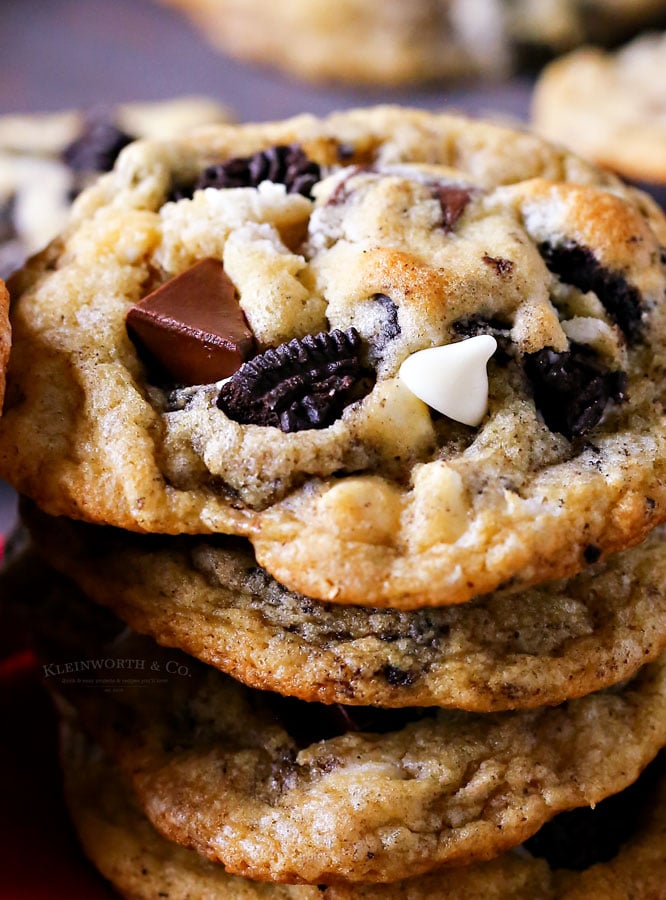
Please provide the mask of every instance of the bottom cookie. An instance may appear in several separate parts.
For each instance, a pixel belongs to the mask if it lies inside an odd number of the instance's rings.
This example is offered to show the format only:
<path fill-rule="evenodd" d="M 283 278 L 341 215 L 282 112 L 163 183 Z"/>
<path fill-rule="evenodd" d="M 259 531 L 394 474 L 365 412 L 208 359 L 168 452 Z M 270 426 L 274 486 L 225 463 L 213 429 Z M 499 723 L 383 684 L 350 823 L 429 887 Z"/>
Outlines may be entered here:
<path fill-rule="evenodd" d="M 324 886 L 267 884 L 252 882 L 226 873 L 223 867 L 162 838 L 134 804 L 116 771 L 97 746 L 88 740 L 72 721 L 64 720 L 60 734 L 66 798 L 84 850 L 103 875 L 129 900 L 154 900 L 155 896 L 178 900 L 254 900 L 446 900 L 610 900 L 660 900 L 666 880 L 666 861 L 663 850 L 666 833 L 666 768 L 663 757 L 655 762 L 633 787 L 588 812 L 584 829 L 573 829 L 571 821 L 559 816 L 534 837 L 529 846 L 546 856 L 570 852 L 570 848 L 560 848 L 553 832 L 566 831 L 570 843 L 576 841 L 587 849 L 592 843 L 596 856 L 605 860 L 578 871 L 551 868 L 546 859 L 531 856 L 527 848 L 507 853 L 493 861 L 387 885 Z M 579 865 L 570 858 L 568 865 Z"/>
<path fill-rule="evenodd" d="M 666 743 L 666 658 L 645 667 L 630 683 L 550 709 L 482 715 L 418 708 L 396 711 L 309 704 L 246 688 L 212 669 L 133 633 L 48 571 L 40 583 L 23 583 L 23 598 L 42 597 L 37 625 L 44 629 L 42 655 L 47 683 L 73 705 L 85 726 L 117 763 L 150 821 L 170 840 L 192 847 L 235 874 L 272 882 L 316 884 L 393 882 L 447 866 L 463 866 L 495 856 L 527 840 L 560 811 L 593 805 L 629 786 Z M 35 561 L 26 561 L 35 576 Z"/>

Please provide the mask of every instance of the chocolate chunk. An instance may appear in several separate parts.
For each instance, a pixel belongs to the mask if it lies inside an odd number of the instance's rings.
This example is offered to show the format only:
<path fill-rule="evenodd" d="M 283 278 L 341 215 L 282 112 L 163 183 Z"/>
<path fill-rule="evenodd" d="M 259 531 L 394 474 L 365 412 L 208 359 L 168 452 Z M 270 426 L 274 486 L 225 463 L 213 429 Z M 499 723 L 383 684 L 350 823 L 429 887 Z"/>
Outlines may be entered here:
<path fill-rule="evenodd" d="M 134 140 L 132 136 L 120 130 L 107 117 L 93 116 L 88 119 L 80 136 L 65 148 L 61 157 L 68 167 L 77 172 L 105 172 L 111 170 L 121 150 L 128 144 Z"/>
<path fill-rule="evenodd" d="M 452 231 L 458 221 L 464 212 L 470 201 L 472 193 L 469 189 L 461 187 L 449 185 L 438 185 L 435 189 L 435 196 L 439 201 L 442 212 L 443 219 L 442 226 L 445 232 Z"/>
<path fill-rule="evenodd" d="M 546 859 L 551 867 L 580 871 L 598 863 L 606 862 L 614 858 L 624 843 L 636 833 L 647 811 L 658 779 L 664 770 L 663 759 L 658 759 L 649 766 L 635 783 L 620 793 L 603 800 L 594 808 L 581 808 L 559 814 L 546 824 L 531 838 L 525 843 L 525 847 L 532 855 Z"/>
<path fill-rule="evenodd" d="M 352 328 L 345 332 L 338 330 L 305 336 L 268 350 L 243 365 L 228 382 L 223 385 L 216 404 L 230 418 L 240 423 L 278 427 L 285 432 L 327 427 L 339 418 L 346 406 L 364 396 L 370 391 L 374 382 L 374 374 L 360 363 L 361 340 L 357 331 Z"/>
<path fill-rule="evenodd" d="M 569 351 L 558 352 L 549 347 L 524 356 L 525 371 L 533 386 L 535 403 L 550 430 L 561 433 L 570 439 L 587 433 L 600 422 L 609 404 L 623 400 L 626 387 L 626 374 L 620 371 L 609 371 L 598 360 L 593 350 L 585 345 L 572 344 Z"/>
<path fill-rule="evenodd" d="M 564 282 L 573 286 L 584 292 L 593 291 L 597 296 L 609 314 L 630 341 L 640 340 L 642 327 L 642 308 L 640 292 L 634 286 L 630 285 L 620 273 L 608 270 L 599 263 L 590 249 L 571 242 L 566 244 L 557 246 L 547 243 L 540 244 L 539 250 L 548 268 Z"/>
<path fill-rule="evenodd" d="M 436 714 L 436 710 L 425 707 L 390 709 L 365 706 L 324 705 L 275 695 L 272 708 L 275 715 L 300 748 L 350 732 L 386 733 L 399 730 L 411 722 L 418 721 Z"/>
<path fill-rule="evenodd" d="M 321 178 L 320 166 L 309 159 L 298 144 L 275 146 L 248 157 L 233 158 L 221 164 L 210 166 L 203 171 L 195 185 L 195 189 L 212 188 L 256 187 L 265 180 L 286 185 L 287 193 L 298 193 L 310 198 L 312 189 Z"/>
<path fill-rule="evenodd" d="M 236 373 L 253 348 L 253 337 L 237 300 L 234 286 L 218 260 L 207 258 L 159 287 L 129 310 L 126 321 L 128 330 L 140 346 L 150 354 L 151 360 L 156 360 L 176 383 L 187 385 L 211 383 Z"/>

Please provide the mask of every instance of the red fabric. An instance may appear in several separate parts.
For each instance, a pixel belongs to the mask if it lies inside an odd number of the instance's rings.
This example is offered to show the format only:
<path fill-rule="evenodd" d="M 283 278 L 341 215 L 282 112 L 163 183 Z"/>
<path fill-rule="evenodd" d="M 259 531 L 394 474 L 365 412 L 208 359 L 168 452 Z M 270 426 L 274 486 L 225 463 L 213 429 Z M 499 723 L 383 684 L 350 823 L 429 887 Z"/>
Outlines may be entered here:
<path fill-rule="evenodd" d="M 5 611 L 3 615 L 0 645 L 0 900 L 112 900 L 116 896 L 83 856 L 68 818 L 62 795 L 58 763 L 55 715 L 48 697 L 40 682 L 38 665 L 31 651 L 27 648 L 21 631 L 13 628 Z"/>

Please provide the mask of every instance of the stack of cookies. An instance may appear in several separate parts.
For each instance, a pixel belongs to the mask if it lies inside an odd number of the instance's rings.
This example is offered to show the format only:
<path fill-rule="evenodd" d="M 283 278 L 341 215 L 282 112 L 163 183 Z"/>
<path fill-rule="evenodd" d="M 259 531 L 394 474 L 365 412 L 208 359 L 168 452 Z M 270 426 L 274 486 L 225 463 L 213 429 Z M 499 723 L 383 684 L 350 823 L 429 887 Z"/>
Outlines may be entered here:
<path fill-rule="evenodd" d="M 64 776 L 72 814 L 87 853 L 124 896 L 184 898 L 658 898 L 663 887 L 666 784 L 659 752 L 666 744 L 666 548 L 659 524 L 666 520 L 666 217 L 647 196 L 531 134 L 459 117 L 384 107 L 272 124 L 210 127 L 173 141 L 138 141 L 122 150 L 114 169 L 78 196 L 64 234 L 13 277 L 13 344 L 0 437 L 0 474 L 19 490 L 34 548 L 5 579 L 15 593 L 30 596 L 46 675 L 62 712 Z"/>

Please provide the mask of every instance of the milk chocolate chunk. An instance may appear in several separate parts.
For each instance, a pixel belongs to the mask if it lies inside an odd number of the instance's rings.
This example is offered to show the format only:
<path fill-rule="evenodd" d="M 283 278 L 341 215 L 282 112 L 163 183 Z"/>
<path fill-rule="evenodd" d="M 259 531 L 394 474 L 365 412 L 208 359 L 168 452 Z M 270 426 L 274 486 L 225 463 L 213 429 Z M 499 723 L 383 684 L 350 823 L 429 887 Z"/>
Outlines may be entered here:
<path fill-rule="evenodd" d="M 253 338 L 237 299 L 234 286 L 218 260 L 207 258 L 162 285 L 131 308 L 127 314 L 126 323 L 130 335 L 168 374 L 175 382 L 183 385 L 206 384 L 228 377 L 238 370 L 252 350 Z"/>

